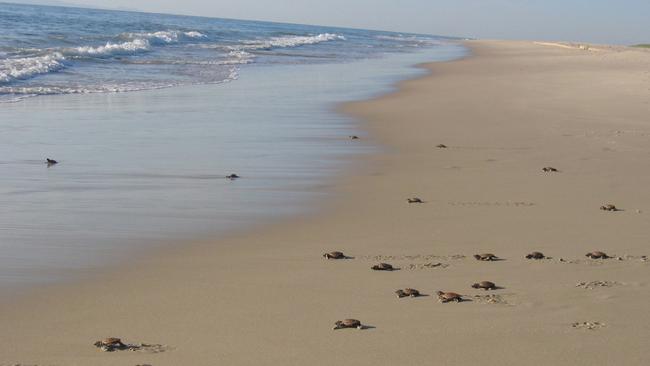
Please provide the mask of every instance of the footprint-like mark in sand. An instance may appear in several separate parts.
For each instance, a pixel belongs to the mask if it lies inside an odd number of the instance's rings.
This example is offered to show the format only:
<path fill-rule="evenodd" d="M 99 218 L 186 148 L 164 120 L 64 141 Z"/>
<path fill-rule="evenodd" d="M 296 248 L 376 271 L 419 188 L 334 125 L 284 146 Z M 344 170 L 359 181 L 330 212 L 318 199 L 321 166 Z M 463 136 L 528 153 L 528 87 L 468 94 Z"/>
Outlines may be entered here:
<path fill-rule="evenodd" d="M 484 294 L 480 295 L 473 295 L 471 298 L 476 302 L 480 304 L 503 305 L 514 306 L 511 300 L 514 296 L 513 294 Z"/>
<path fill-rule="evenodd" d="M 383 262 L 388 261 L 406 261 L 411 262 L 401 266 L 401 269 L 408 270 L 417 270 L 440 269 L 448 268 L 451 264 L 446 262 L 465 259 L 466 256 L 457 254 L 448 256 L 442 256 L 430 254 L 419 254 L 415 255 L 371 255 L 361 256 L 359 259 Z"/>
<path fill-rule="evenodd" d="M 452 149 L 473 150 L 484 150 L 507 151 L 522 151 L 531 150 L 534 148 L 530 147 L 506 147 L 492 146 L 494 147 L 488 146 L 449 146 L 447 147 Z"/>
<path fill-rule="evenodd" d="M 612 262 L 612 259 L 586 259 L 588 260 L 581 259 L 565 260 L 567 259 L 560 258 L 560 262 L 571 264 L 577 264 L 595 266 L 600 266 L 604 265 L 608 261 Z"/>
<path fill-rule="evenodd" d="M 398 261 L 402 260 L 409 261 L 427 261 L 440 260 L 444 261 L 457 260 L 461 260 L 466 258 L 466 256 L 458 254 L 446 256 L 435 255 L 431 254 L 417 254 L 415 255 L 365 255 L 360 257 L 360 259 L 366 260 L 381 261 L 394 260 Z"/>
<path fill-rule="evenodd" d="M 594 266 L 598 266 L 603 265 L 607 263 L 628 262 L 648 262 L 649 260 L 646 255 L 625 255 L 623 256 L 611 256 L 610 258 L 602 259 L 574 259 L 570 260 L 562 258 L 557 259 L 559 262 L 571 264 L 581 264 Z"/>
<path fill-rule="evenodd" d="M 561 262 L 566 260 L 561 259 L 561 258 L 556 260 L 554 257 L 546 256 L 544 258 L 536 259 L 532 259 L 524 258 L 526 259 L 531 263 L 547 263 L 557 261 Z"/>
<path fill-rule="evenodd" d="M 592 290 L 598 288 L 606 288 L 623 285 L 624 284 L 614 281 L 610 281 L 604 280 L 606 281 L 596 281 L 584 282 L 580 282 L 576 284 L 576 287 L 586 289 Z"/>
<path fill-rule="evenodd" d="M 601 322 L 595 321 L 591 322 L 575 322 L 570 325 L 575 329 L 595 330 L 603 328 L 607 325 L 606 324 Z"/>
<path fill-rule="evenodd" d="M 405 270 L 423 270 L 430 269 L 439 268 L 443 269 L 448 267 L 451 265 L 447 264 L 438 262 L 434 263 L 431 262 L 427 263 L 412 263 L 407 265 L 403 267 Z"/>
<path fill-rule="evenodd" d="M 466 207 L 529 207 L 534 206 L 537 204 L 533 202 L 521 201 L 505 201 L 501 202 L 497 201 L 492 202 L 488 201 L 450 201 L 446 203 L 451 206 Z"/>
<path fill-rule="evenodd" d="M 648 131 L 638 130 L 612 130 L 610 131 L 591 131 L 571 133 L 567 133 L 562 135 L 568 137 L 581 137 L 601 139 L 614 137 L 626 135 L 630 136 L 634 136 L 645 137 L 650 136 L 650 134 Z"/>
<path fill-rule="evenodd" d="M 159 344 L 137 343 L 138 344 L 123 343 L 118 340 L 118 342 L 108 343 L 101 341 L 95 342 L 95 347 L 104 352 L 113 352 L 126 351 L 146 353 L 151 354 L 155 354 L 169 351 L 173 349 L 172 347 L 165 345 Z M 40 366 L 36 364 L 20 363 L 11 362 L 13 363 L 0 363 L 0 366 Z M 149 364 L 139 364 L 135 366 L 152 366 Z M 39 365 L 42 366 L 52 366 L 50 365 Z"/>
<path fill-rule="evenodd" d="M 133 350 L 135 351 L 147 353 L 151 353 L 153 354 L 166 352 L 172 350 L 172 347 L 166 345 L 158 344 L 140 344 L 138 349 Z"/>
<path fill-rule="evenodd" d="M 625 255 L 623 256 L 615 258 L 620 261 L 627 261 L 625 260 L 638 261 L 647 262 L 648 260 L 648 256 L 646 255 L 640 255 L 636 256 L 630 255 Z"/>

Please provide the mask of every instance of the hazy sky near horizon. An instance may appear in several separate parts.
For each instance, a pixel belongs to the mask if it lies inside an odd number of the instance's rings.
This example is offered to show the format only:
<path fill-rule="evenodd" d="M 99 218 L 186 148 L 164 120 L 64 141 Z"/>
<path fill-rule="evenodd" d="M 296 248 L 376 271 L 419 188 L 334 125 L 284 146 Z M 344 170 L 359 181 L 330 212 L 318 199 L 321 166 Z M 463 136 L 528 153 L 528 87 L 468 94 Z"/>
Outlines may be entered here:
<path fill-rule="evenodd" d="M 67 3 L 83 6 L 130 9 L 134 10 L 215 17 L 326 25 L 481 38 L 559 40 L 623 44 L 650 43 L 650 0 L 324 0 L 97 0 L 0 0 L 12 2 Z"/>

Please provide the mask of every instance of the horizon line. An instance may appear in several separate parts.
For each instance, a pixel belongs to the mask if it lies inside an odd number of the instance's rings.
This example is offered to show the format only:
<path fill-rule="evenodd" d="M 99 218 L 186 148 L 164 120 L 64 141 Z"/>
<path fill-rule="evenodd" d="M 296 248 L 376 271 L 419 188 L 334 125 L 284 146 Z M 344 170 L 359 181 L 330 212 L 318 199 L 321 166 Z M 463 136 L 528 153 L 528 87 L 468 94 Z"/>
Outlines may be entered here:
<path fill-rule="evenodd" d="M 318 24 L 297 23 L 282 21 L 277 21 L 257 19 L 242 19 L 212 16 L 206 16 L 187 14 L 180 14 L 161 12 L 148 11 L 135 9 L 127 9 L 96 7 L 88 7 L 81 4 L 67 3 L 63 2 L 59 5 L 53 4 L 29 3 L 25 4 L 8 1 L 4 1 L 0 0 L 0 4 L 5 4 L 23 6 L 35 6 L 48 7 L 65 8 L 89 10 L 98 10 L 119 12 L 148 14 L 159 15 L 177 16 L 232 21 L 243 21 L 264 23 L 290 25 L 306 26 L 343 29 L 382 32 L 400 34 L 420 35 L 459 40 L 473 39 L 475 38 L 464 36 L 453 36 L 433 34 L 397 31 L 391 30 L 373 29 L 345 26 L 337 26 Z"/>

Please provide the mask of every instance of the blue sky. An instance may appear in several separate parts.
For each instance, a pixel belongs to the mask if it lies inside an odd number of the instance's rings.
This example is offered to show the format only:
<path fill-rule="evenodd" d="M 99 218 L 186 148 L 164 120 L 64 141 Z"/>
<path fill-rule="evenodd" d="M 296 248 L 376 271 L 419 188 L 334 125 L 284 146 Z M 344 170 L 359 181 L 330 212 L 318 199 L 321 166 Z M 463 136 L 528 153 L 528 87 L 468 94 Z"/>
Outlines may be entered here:
<path fill-rule="evenodd" d="M 14 2 L 61 3 L 65 1 L 80 6 L 130 9 L 144 11 L 243 19 L 250 19 L 375 29 L 482 38 L 560 40 L 621 44 L 650 43 L 650 0 L 182 0 L 8 0 Z"/>

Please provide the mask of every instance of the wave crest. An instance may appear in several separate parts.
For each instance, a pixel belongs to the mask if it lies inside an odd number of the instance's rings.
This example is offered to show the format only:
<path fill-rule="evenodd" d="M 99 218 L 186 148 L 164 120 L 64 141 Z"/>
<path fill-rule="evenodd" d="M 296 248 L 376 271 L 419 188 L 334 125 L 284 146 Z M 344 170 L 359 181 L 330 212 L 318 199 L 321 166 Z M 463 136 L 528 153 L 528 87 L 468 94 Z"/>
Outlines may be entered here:
<path fill-rule="evenodd" d="M 138 40 L 144 40 L 151 41 L 155 43 L 160 43 L 164 44 L 175 43 L 179 42 L 180 39 L 185 38 L 195 39 L 200 38 L 206 38 L 207 36 L 201 32 L 195 31 L 185 31 L 187 32 L 172 30 L 165 30 L 167 31 L 162 31 L 142 33 L 124 33 L 120 35 L 120 38 L 129 40 L 133 41 Z"/>
<path fill-rule="evenodd" d="M 59 70 L 65 67 L 62 61 L 66 59 L 60 52 L 55 52 L 50 54 L 39 56 L 19 58 L 0 59 L 0 84 L 9 83 L 15 80 L 26 79 L 37 75 Z"/>
<path fill-rule="evenodd" d="M 265 40 L 243 41 L 244 45 L 240 46 L 243 49 L 269 49 L 278 47 L 282 48 L 295 47 L 306 45 L 316 44 L 324 42 L 339 40 L 345 40 L 346 38 L 341 35 L 328 33 L 325 33 L 314 36 L 289 36 L 275 37 Z"/>
<path fill-rule="evenodd" d="M 128 41 L 120 43 L 115 43 L 107 42 L 105 45 L 96 47 L 90 46 L 82 46 L 65 50 L 64 53 L 79 56 L 106 56 L 122 54 L 131 54 L 139 52 L 148 51 L 151 49 L 151 42 L 161 44 L 177 43 L 181 37 L 196 38 L 205 38 L 207 36 L 197 31 L 190 31 L 186 32 L 176 31 L 158 31 L 147 33 L 124 33 L 119 36 L 123 39 L 128 39 Z"/>
<path fill-rule="evenodd" d="M 114 55 L 116 54 L 133 53 L 149 50 L 150 46 L 149 41 L 141 39 L 137 39 L 133 41 L 120 43 L 119 44 L 107 42 L 104 46 L 95 47 L 89 46 L 83 46 L 65 50 L 67 54 L 82 56 Z"/>
<path fill-rule="evenodd" d="M 207 36 L 197 31 L 191 31 L 187 32 L 182 33 L 187 37 L 192 38 L 206 38 Z"/>

